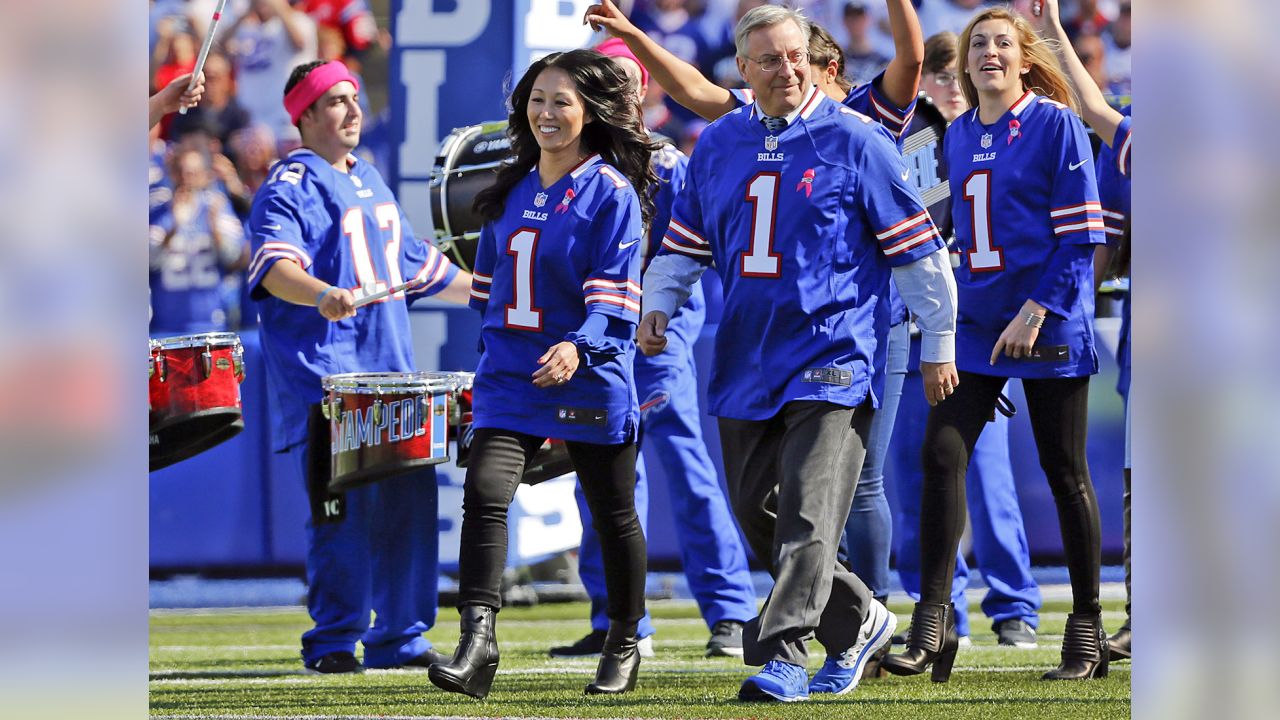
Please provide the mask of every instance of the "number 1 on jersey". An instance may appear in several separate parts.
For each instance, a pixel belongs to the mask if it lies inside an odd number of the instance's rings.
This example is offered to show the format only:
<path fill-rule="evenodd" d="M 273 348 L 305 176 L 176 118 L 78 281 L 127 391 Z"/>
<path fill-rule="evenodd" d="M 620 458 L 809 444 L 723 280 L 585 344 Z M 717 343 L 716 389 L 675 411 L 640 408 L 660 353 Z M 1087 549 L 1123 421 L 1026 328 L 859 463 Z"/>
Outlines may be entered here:
<path fill-rule="evenodd" d="M 780 177 L 779 173 L 759 173 L 748 183 L 745 198 L 752 206 L 752 216 L 749 252 L 741 254 L 740 273 L 742 277 L 763 278 L 777 278 L 781 276 L 781 254 L 773 252 L 772 244 L 774 237 Z"/>
<path fill-rule="evenodd" d="M 533 260 L 539 237 L 538 231 L 522 228 L 508 238 L 507 254 L 514 257 L 512 293 L 514 304 L 505 305 L 505 325 L 510 328 L 538 331 L 542 330 L 542 311 L 534 306 L 533 275 Z"/>
<path fill-rule="evenodd" d="M 974 247 L 967 252 L 970 270 L 974 272 L 982 272 L 1003 270 L 1005 266 L 1001 249 L 993 246 L 990 209 L 991 205 L 991 170 L 983 170 L 972 173 L 965 181 L 963 187 L 964 199 L 970 202 Z"/>

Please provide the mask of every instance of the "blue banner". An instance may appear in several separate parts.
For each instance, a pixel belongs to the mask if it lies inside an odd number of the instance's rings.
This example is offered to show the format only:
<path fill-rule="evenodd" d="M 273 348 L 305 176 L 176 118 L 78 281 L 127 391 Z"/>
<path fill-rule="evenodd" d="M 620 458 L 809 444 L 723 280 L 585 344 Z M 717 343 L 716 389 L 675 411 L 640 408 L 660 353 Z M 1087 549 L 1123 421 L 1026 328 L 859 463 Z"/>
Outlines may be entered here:
<path fill-rule="evenodd" d="M 430 213 L 429 179 L 440 141 L 456 128 L 507 117 L 505 98 L 512 82 L 533 60 L 549 52 L 587 46 L 593 37 L 589 27 L 580 21 L 593 0 L 392 0 L 392 41 L 389 81 L 391 150 L 387 178 L 419 235 L 426 236 L 434 226 Z"/>

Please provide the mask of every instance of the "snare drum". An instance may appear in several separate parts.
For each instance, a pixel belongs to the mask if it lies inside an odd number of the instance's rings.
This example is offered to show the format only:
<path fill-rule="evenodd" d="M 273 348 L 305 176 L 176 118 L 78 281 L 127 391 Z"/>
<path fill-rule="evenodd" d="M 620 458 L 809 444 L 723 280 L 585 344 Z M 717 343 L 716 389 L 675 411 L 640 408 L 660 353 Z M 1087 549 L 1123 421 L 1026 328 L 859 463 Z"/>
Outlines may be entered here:
<path fill-rule="evenodd" d="M 324 396 L 322 410 L 330 425 L 331 463 L 330 491 L 340 492 L 420 467 L 448 460 L 447 427 L 450 400 L 459 384 L 454 373 L 410 373 L 350 373 L 327 376 L 323 380 Z"/>
<path fill-rule="evenodd" d="M 224 332 L 171 337 L 149 341 L 149 427 L 150 467 L 155 470 L 194 455 L 236 435 L 243 427 L 240 385 L 244 378 L 243 350 L 238 335 Z"/>
<path fill-rule="evenodd" d="M 474 264 L 479 233 L 485 221 L 471 208 L 478 193 L 491 185 L 502 162 L 511 156 L 510 139 L 507 135 L 507 120 L 501 120 L 456 129 L 443 141 L 432 172 L 430 184 L 430 202 L 436 229 L 436 246 L 464 270 L 470 271 Z"/>

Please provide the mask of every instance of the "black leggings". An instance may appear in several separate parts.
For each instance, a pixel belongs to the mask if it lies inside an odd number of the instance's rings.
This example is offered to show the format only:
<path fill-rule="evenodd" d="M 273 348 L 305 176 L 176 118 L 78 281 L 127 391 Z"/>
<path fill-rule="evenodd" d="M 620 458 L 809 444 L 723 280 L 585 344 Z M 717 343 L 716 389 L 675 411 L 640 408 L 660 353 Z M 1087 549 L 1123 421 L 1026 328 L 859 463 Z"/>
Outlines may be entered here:
<path fill-rule="evenodd" d="M 497 609 L 501 607 L 501 580 L 508 553 L 507 514 L 524 469 L 545 439 L 508 430 L 484 428 L 475 431 L 465 482 L 459 563 L 460 569 L 459 605 L 479 604 Z M 644 616 L 644 592 L 646 576 L 646 544 L 634 504 L 636 444 L 602 445 L 578 442 L 565 443 L 593 517 L 593 524 L 601 543 L 608 599 L 607 614 L 612 621 L 636 623 Z"/>
<path fill-rule="evenodd" d="M 1026 379 L 1022 381 L 1039 458 L 1056 503 L 1073 595 L 1073 613 L 1099 613 L 1100 535 L 1098 507 L 1087 464 L 1086 448 L 1088 377 L 1074 378 Z M 922 453 L 924 474 L 921 513 L 921 599 L 926 602 L 949 603 L 956 554 L 966 521 L 965 479 L 969 458 L 1008 378 L 961 372 L 956 393 L 930 411 Z"/>

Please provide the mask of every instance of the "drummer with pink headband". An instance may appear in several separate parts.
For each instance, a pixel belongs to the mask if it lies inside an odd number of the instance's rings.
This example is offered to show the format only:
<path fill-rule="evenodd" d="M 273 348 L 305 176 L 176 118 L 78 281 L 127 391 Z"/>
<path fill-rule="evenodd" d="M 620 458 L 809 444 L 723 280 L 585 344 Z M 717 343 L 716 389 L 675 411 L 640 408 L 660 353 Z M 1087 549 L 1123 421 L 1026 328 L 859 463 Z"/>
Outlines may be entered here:
<path fill-rule="evenodd" d="M 441 659 L 423 635 L 436 620 L 437 504 L 435 475 L 431 465 L 342 492 L 330 492 L 331 434 L 321 408 L 324 378 L 343 373 L 409 375 L 416 370 L 407 304 L 429 295 L 460 304 L 467 301 L 472 279 L 417 235 L 376 168 L 352 154 L 360 140 L 362 112 L 358 102 L 359 82 L 341 62 L 312 62 L 295 68 L 285 89 L 284 104 L 304 143 L 277 163 L 255 196 L 248 225 L 253 254 L 246 282 L 258 306 L 267 383 L 272 402 L 272 450 L 288 454 L 298 480 L 308 491 L 311 511 L 306 530 L 307 605 L 315 626 L 302 635 L 301 654 L 306 670 L 322 673 L 355 673 L 363 667 L 355 654 L 357 641 L 362 642 L 364 668 L 425 667 Z"/>

